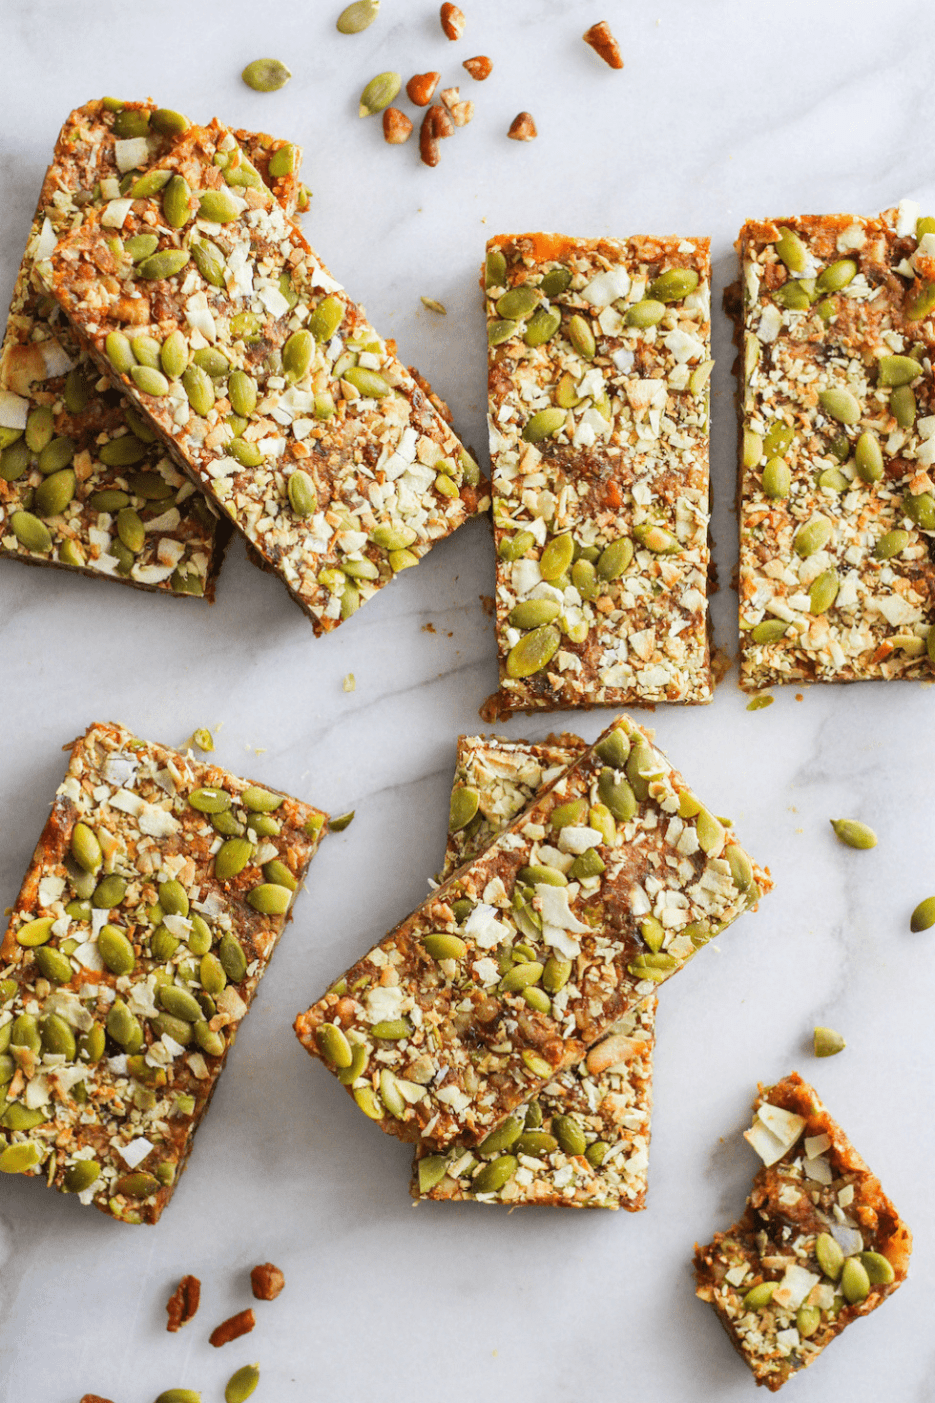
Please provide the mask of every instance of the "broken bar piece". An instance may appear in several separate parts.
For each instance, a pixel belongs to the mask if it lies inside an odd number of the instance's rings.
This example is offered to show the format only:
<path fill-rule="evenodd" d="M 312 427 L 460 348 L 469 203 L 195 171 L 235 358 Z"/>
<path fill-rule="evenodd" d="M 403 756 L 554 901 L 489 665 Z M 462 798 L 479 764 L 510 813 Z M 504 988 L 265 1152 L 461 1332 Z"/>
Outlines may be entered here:
<path fill-rule="evenodd" d="M 935 220 L 920 218 L 916 203 L 905 201 L 875 218 L 835 215 L 748 222 L 740 233 L 741 295 L 736 310 L 742 332 L 741 461 L 739 484 L 741 686 L 750 691 L 775 684 L 931 677 L 935 659 L 935 479 L 935 399 L 931 360 L 935 341 Z"/>
<path fill-rule="evenodd" d="M 471 862 L 461 867 L 296 1021 L 297 1036 L 346 1086 L 362 1110 L 389 1133 L 441 1152 L 456 1140 L 473 1147 L 564 1068 L 578 1063 L 587 1049 L 771 886 L 771 882 L 698 799 L 641 727 L 622 716 Z M 565 978 L 546 1013 L 532 1008 L 522 991 L 542 978 L 544 985 Z M 528 949 L 528 960 L 515 962 L 521 946 Z"/>
<path fill-rule="evenodd" d="M 742 1218 L 725 1233 L 717 1233 L 709 1246 L 695 1248 L 696 1295 L 713 1305 L 734 1346 L 752 1370 L 757 1383 L 775 1392 L 798 1370 L 809 1365 L 855 1319 L 876 1309 L 906 1278 L 913 1238 L 879 1183 L 808 1085 L 794 1072 L 773 1087 L 760 1087 L 753 1125 L 744 1135 L 763 1160 Z"/>
<path fill-rule="evenodd" d="M 322 811 L 155 743 L 144 742 L 117 724 L 95 724 L 71 746 L 71 759 L 11 914 L 0 954 L 0 1172 L 32 1174 L 125 1222 L 157 1221 L 175 1186 L 241 1020 L 247 1012 L 322 834 L 327 817 Z"/>
<path fill-rule="evenodd" d="M 645 1206 L 652 1090 L 652 1063 L 657 996 L 651 995 L 636 1007 L 576 1065 L 554 1075 L 535 1100 L 524 1104 L 473 1151 L 456 1144 L 445 1156 L 415 1154 L 411 1192 L 414 1198 L 580 1207 L 638 1210 Z M 443 878 L 481 851 L 548 783 L 587 749 L 587 742 L 566 732 L 541 744 L 459 736 L 454 792 L 453 823 Z M 548 1008 L 558 980 L 551 980 L 545 989 L 538 981 L 525 986 L 524 995 L 531 1007 Z M 518 948 L 512 957 L 522 962 L 529 952 Z M 474 817 L 462 822 L 476 802 Z"/>
<path fill-rule="evenodd" d="M 111 238 L 118 238 L 129 211 L 133 186 L 177 141 L 186 119 L 150 103 L 121 103 L 94 101 L 70 114 L 58 138 L 16 282 L 0 362 L 0 555 L 74 570 L 143 588 L 214 599 L 216 578 L 232 528 L 167 456 L 152 430 L 99 375 L 48 290 L 49 258 L 58 239 L 75 229 L 96 209 Z M 224 171 L 233 184 L 265 177 L 287 210 L 295 209 L 297 149 L 265 135 L 238 132 L 238 159 Z M 137 329 L 128 308 L 125 329 L 132 339 Z"/>
<path fill-rule="evenodd" d="M 708 239 L 647 238 L 583 240 L 550 234 L 498 236 L 489 242 L 484 275 L 489 347 L 489 414 L 497 569 L 495 614 L 501 687 L 482 713 L 487 720 L 516 711 L 711 700 L 713 690 L 707 621 L 709 489 L 710 263 Z"/>
<path fill-rule="evenodd" d="M 117 243 L 94 216 L 53 255 L 55 295 L 100 366 L 137 407 L 192 478 L 231 519 L 266 566 L 280 577 L 319 634 L 335 628 L 373 594 L 484 505 L 478 468 L 415 380 L 319 261 L 297 227 L 262 188 L 228 189 L 218 163 L 237 148 L 232 133 L 215 122 L 209 128 L 191 128 L 157 168 L 168 178 L 163 193 L 134 202 Z M 128 363 L 123 318 L 128 307 L 158 352 L 159 368 Z M 127 245 L 142 234 L 157 241 L 151 254 L 135 263 Z"/>

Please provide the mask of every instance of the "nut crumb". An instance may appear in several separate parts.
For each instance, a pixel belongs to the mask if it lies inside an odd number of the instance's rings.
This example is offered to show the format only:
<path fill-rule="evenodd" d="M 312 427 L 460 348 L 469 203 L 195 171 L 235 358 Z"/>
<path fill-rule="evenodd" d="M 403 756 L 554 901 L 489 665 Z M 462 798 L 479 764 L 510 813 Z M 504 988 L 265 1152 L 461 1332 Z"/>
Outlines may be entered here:
<path fill-rule="evenodd" d="M 447 315 L 446 307 L 441 302 L 436 299 L 424 296 L 421 296 L 420 300 L 427 309 L 440 315 Z"/>
<path fill-rule="evenodd" d="M 479 597 L 485 617 L 493 618 L 495 609 L 495 598 L 491 595 L 486 595 L 482 594 Z"/>
<path fill-rule="evenodd" d="M 353 692 L 356 688 L 356 679 L 354 673 L 350 672 L 344 676 L 342 685 L 345 692 Z"/>
<path fill-rule="evenodd" d="M 285 1280 L 283 1272 L 271 1262 L 255 1266 L 251 1271 L 251 1284 L 254 1297 L 260 1300 L 270 1301 L 276 1298 L 284 1288 Z"/>
<path fill-rule="evenodd" d="M 248 1308 L 224 1320 L 209 1336 L 209 1343 L 215 1347 L 220 1347 L 250 1332 L 254 1329 L 256 1321 L 252 1308 Z"/>
<path fill-rule="evenodd" d="M 437 631 L 435 627 L 430 621 L 422 626 L 422 631 L 435 635 Z"/>
<path fill-rule="evenodd" d="M 443 31 L 448 39 L 454 41 L 462 37 L 465 26 L 465 17 L 462 11 L 452 3 L 442 3 L 440 10 L 440 20 Z"/>
<path fill-rule="evenodd" d="M 401 144 L 407 141 L 413 130 L 413 124 L 410 118 L 396 107 L 388 107 L 383 113 L 383 131 L 385 141 L 389 144 Z"/>
<path fill-rule="evenodd" d="M 460 127 L 467 125 L 472 119 L 474 114 L 474 102 L 467 100 L 461 102 L 455 103 L 450 109 L 451 116 L 455 126 Z"/>
<path fill-rule="evenodd" d="M 492 62 L 490 58 L 484 55 L 479 55 L 463 61 L 462 65 L 473 79 L 477 81 L 484 81 L 489 75 L 492 70 Z"/>
<path fill-rule="evenodd" d="M 440 79 L 440 72 L 429 71 L 424 73 L 414 75 L 408 82 L 406 86 L 407 95 L 414 105 L 424 107 L 429 105 Z"/>
<path fill-rule="evenodd" d="M 441 100 L 450 111 L 459 100 L 459 88 L 455 87 L 450 87 L 442 90 L 439 94 Z"/>
<path fill-rule="evenodd" d="M 168 1314 L 167 1332 L 176 1332 L 193 1318 L 199 1308 L 201 1284 L 199 1279 L 192 1275 L 186 1275 L 181 1280 L 165 1306 Z"/>
<path fill-rule="evenodd" d="M 588 29 L 581 38 L 613 69 L 622 69 L 624 64 L 618 44 L 612 33 L 606 21 L 601 21 Z"/>
<path fill-rule="evenodd" d="M 530 113 L 524 111 L 519 113 L 513 121 L 507 134 L 509 138 L 520 141 L 530 141 L 537 137 L 537 129 L 533 118 Z"/>

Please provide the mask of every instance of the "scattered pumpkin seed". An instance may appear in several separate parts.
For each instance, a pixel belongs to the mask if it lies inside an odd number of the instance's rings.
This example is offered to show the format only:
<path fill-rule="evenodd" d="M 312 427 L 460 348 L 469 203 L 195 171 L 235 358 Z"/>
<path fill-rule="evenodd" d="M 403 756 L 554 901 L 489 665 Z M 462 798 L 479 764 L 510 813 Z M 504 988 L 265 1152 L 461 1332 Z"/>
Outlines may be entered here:
<path fill-rule="evenodd" d="M 829 820 L 837 837 L 843 844 L 856 849 L 869 849 L 875 847 L 877 843 L 877 837 L 873 830 L 859 821 L 846 819 Z"/>
<path fill-rule="evenodd" d="M 364 117 L 381 112 L 392 103 L 400 91 L 401 83 L 401 74 L 388 71 L 377 75 L 366 85 L 361 94 L 359 105 L 359 116 Z"/>
<path fill-rule="evenodd" d="M 912 932 L 917 933 L 928 929 L 935 925 L 935 895 L 921 901 L 913 911 L 910 920 L 910 928 Z"/>
<path fill-rule="evenodd" d="M 844 1038 L 837 1032 L 827 1027 L 821 1026 L 815 1026 L 813 1034 L 813 1047 L 815 1056 L 821 1058 L 832 1056 L 843 1050 L 846 1045 Z"/>

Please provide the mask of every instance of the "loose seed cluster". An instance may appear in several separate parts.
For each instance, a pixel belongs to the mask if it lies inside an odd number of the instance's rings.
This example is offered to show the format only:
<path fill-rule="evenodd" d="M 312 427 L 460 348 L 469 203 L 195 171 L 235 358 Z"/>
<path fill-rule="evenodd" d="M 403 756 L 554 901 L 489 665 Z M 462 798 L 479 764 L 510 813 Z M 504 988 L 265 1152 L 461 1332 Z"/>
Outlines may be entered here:
<path fill-rule="evenodd" d="M 644 730 L 622 717 L 466 867 L 460 869 L 296 1021 L 296 1032 L 309 1052 L 325 1061 L 367 1115 L 390 1133 L 441 1153 L 457 1140 L 472 1148 L 590 1047 L 772 885 L 712 814 L 701 805 Z M 479 808 L 479 794 L 463 786 L 452 795 L 453 826 L 465 827 Z"/>
<path fill-rule="evenodd" d="M 444 1156 L 415 1154 L 412 1196 L 448 1200 L 480 1197 L 485 1202 L 639 1210 L 645 1206 L 656 995 L 648 997 L 577 1065 L 553 1076 L 536 1099 L 521 1107 L 472 1151 L 457 1145 Z M 443 878 L 476 855 L 555 777 L 588 748 L 577 736 L 562 735 L 560 744 L 534 745 L 460 737 L 454 794 L 478 796 L 477 814 L 466 824 L 450 833 Z M 549 991 L 539 983 L 530 983 L 521 992 L 531 1008 L 541 1007 Z M 514 950 L 513 959 L 523 964 L 527 952 Z"/>
<path fill-rule="evenodd" d="M 72 112 L 58 139 L 15 286 L 0 362 L 0 554 L 95 574 L 144 588 L 212 598 L 230 527 L 173 462 L 146 421 L 122 401 L 117 404 L 49 292 L 50 256 L 57 242 L 96 212 L 115 238 L 144 173 L 171 148 L 189 124 L 182 115 L 147 104 L 103 100 Z M 238 131 L 236 139 L 255 180 L 264 179 L 289 213 L 295 211 L 299 190 L 295 173 L 270 173 L 282 144 L 269 137 Z M 146 358 L 146 338 L 140 337 L 138 350 Z"/>
<path fill-rule="evenodd" d="M 541 234 L 494 238 L 489 244 L 484 276 L 489 346 L 489 409 L 497 567 L 497 634 L 501 683 L 485 717 L 512 711 L 659 701 L 706 702 L 713 696 L 707 626 L 708 528 L 708 380 L 711 369 L 708 240 L 647 239 L 586 241 Z"/>
<path fill-rule="evenodd" d="M 697 1296 L 713 1305 L 732 1340 L 760 1383 L 775 1391 L 797 1370 L 808 1365 L 856 1318 L 873 1310 L 905 1280 L 912 1236 L 871 1172 L 807 1084 L 794 1073 L 775 1086 L 763 1089 L 756 1103 L 754 1125 L 745 1136 L 763 1159 L 743 1216 L 727 1233 L 716 1233 L 712 1244 L 696 1250 Z"/>
<path fill-rule="evenodd" d="M 69 767 L 12 912 L 0 954 L 0 1172 L 41 1173 L 49 1184 L 128 1222 L 155 1222 L 169 1199 L 241 1019 L 248 1008 L 324 828 L 324 813 L 156 744 L 148 744 L 114 724 L 94 726 L 74 744 Z"/>
<path fill-rule="evenodd" d="M 913 201 L 873 219 L 842 215 L 746 224 L 741 232 L 743 350 L 740 590 L 742 685 L 750 690 L 778 682 L 930 676 L 935 656 L 935 571 L 930 550 L 935 539 L 935 395 L 932 382 L 933 310 L 935 306 L 935 221 L 921 218 Z"/>
<path fill-rule="evenodd" d="M 245 179 L 235 191 L 226 177 L 241 155 L 232 133 L 217 123 L 192 129 L 150 176 L 162 184 L 157 194 L 148 186 L 131 204 L 118 239 L 95 218 L 59 247 L 53 257 L 55 294 L 101 364 L 287 587 L 320 633 L 335 628 L 397 573 L 417 563 L 433 544 L 487 504 L 477 467 L 428 396 L 316 257 L 296 227 L 257 183 Z M 138 333 L 132 337 L 125 330 L 127 308 L 132 308 Z"/>

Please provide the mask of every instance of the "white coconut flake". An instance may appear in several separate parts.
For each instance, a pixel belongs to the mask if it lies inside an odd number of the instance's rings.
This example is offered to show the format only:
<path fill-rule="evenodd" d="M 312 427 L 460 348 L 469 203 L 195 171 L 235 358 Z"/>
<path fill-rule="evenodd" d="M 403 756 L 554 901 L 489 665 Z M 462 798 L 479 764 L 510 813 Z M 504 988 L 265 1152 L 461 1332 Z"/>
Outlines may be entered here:
<path fill-rule="evenodd" d="M 18 430 L 25 430 L 29 405 L 28 400 L 7 390 L 0 389 L 0 427 Z"/>
<path fill-rule="evenodd" d="M 130 1170 L 136 1168 L 148 1155 L 154 1149 L 152 1142 L 141 1136 L 122 1146 L 117 1146 L 117 1151 Z"/>

